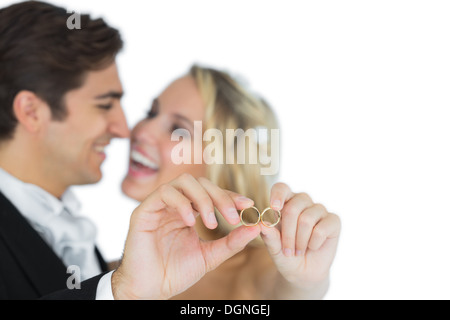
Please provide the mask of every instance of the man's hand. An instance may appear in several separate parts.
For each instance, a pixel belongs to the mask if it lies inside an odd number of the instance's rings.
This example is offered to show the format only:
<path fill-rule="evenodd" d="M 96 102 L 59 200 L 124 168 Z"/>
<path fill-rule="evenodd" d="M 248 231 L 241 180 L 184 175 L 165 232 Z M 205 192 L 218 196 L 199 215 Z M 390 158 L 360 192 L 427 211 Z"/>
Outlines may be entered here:
<path fill-rule="evenodd" d="M 223 262 L 243 249 L 248 243 L 259 235 L 261 227 L 257 226 L 250 228 L 241 226 L 235 229 L 226 236 L 218 240 L 205 242 L 199 238 L 194 228 L 196 215 L 200 214 L 206 227 L 213 229 L 217 227 L 217 221 L 214 214 L 214 206 L 223 215 L 227 222 L 234 225 L 239 223 L 240 219 L 237 211 L 253 205 L 253 201 L 232 192 L 221 189 L 205 178 L 195 179 L 187 173 L 169 183 L 162 185 L 137 207 L 131 216 L 130 225 L 121 266 L 112 275 L 112 286 L 114 297 L 118 299 L 167 299 L 184 291 L 194 284 L 208 272 L 214 269 Z"/>

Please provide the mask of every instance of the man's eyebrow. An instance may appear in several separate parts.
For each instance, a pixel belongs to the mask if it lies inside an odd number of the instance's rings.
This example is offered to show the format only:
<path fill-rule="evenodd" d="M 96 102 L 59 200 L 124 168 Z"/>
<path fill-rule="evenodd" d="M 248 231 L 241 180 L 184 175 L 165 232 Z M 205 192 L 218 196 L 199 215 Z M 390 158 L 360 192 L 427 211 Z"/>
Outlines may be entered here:
<path fill-rule="evenodd" d="M 115 91 L 111 91 L 106 93 L 95 97 L 95 99 L 102 99 L 109 98 L 118 99 L 120 100 L 124 94 L 123 92 Z"/>
<path fill-rule="evenodd" d="M 159 102 L 158 98 L 155 98 L 152 102 L 151 108 L 153 109 L 154 108 L 159 108 Z"/>

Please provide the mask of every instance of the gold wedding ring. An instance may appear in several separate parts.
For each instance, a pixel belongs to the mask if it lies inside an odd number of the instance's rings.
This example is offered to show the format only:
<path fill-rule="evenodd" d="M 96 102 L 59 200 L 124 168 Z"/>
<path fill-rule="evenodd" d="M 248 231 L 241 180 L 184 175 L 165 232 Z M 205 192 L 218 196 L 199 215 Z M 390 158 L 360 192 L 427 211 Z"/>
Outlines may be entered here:
<path fill-rule="evenodd" d="M 278 210 L 273 209 L 269 207 L 268 206 L 262 213 L 260 217 L 261 222 L 264 226 L 269 227 L 274 227 L 280 222 L 281 218 L 281 212 Z M 265 220 L 264 217 L 265 214 L 269 212 L 270 211 L 272 211 L 276 213 L 276 217 L 271 216 L 270 219 Z"/>
<path fill-rule="evenodd" d="M 248 207 L 250 208 L 243 209 L 240 213 L 240 218 L 243 225 L 248 226 L 253 226 L 257 225 L 260 221 L 261 217 L 261 215 L 259 211 L 256 207 Z M 257 218 L 254 217 L 256 216 L 249 214 L 248 213 L 244 219 L 244 211 L 251 209 L 255 210 L 257 214 Z"/>
<path fill-rule="evenodd" d="M 262 213 L 255 207 L 248 207 L 250 208 L 243 209 L 240 213 L 240 219 L 243 225 L 248 226 L 255 226 L 261 222 L 264 226 L 269 227 L 274 227 L 280 222 L 281 218 L 281 212 L 277 210 L 273 209 L 269 207 L 265 209 Z M 258 215 L 248 213 L 248 211 L 244 216 L 245 210 L 253 209 Z M 276 212 L 276 215 L 272 214 L 272 215 L 267 214 L 271 211 Z M 264 219 L 266 213 L 268 218 Z"/>

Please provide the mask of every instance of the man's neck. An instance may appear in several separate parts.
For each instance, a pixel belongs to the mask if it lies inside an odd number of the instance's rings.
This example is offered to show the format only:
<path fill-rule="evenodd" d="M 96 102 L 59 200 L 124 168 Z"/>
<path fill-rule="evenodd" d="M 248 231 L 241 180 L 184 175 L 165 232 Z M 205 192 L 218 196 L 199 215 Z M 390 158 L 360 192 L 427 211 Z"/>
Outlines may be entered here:
<path fill-rule="evenodd" d="M 26 183 L 33 184 L 41 188 L 59 199 L 60 199 L 68 187 L 61 184 L 57 180 L 47 173 L 42 164 L 44 162 L 35 155 L 26 151 L 30 151 L 30 149 L 25 147 L 21 149 L 19 146 L 9 143 L 2 143 L 0 146 L 0 167 L 14 177 Z"/>

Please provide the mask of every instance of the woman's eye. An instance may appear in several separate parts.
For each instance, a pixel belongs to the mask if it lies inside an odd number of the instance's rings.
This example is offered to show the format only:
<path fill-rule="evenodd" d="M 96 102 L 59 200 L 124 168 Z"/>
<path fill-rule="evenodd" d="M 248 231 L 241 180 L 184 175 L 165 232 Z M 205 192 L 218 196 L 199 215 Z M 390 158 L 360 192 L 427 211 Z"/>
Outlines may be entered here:
<path fill-rule="evenodd" d="M 177 137 L 190 138 L 191 136 L 190 131 L 182 127 L 176 126 L 178 125 L 173 125 L 173 126 L 171 130 L 171 134 L 173 137 Z"/>

